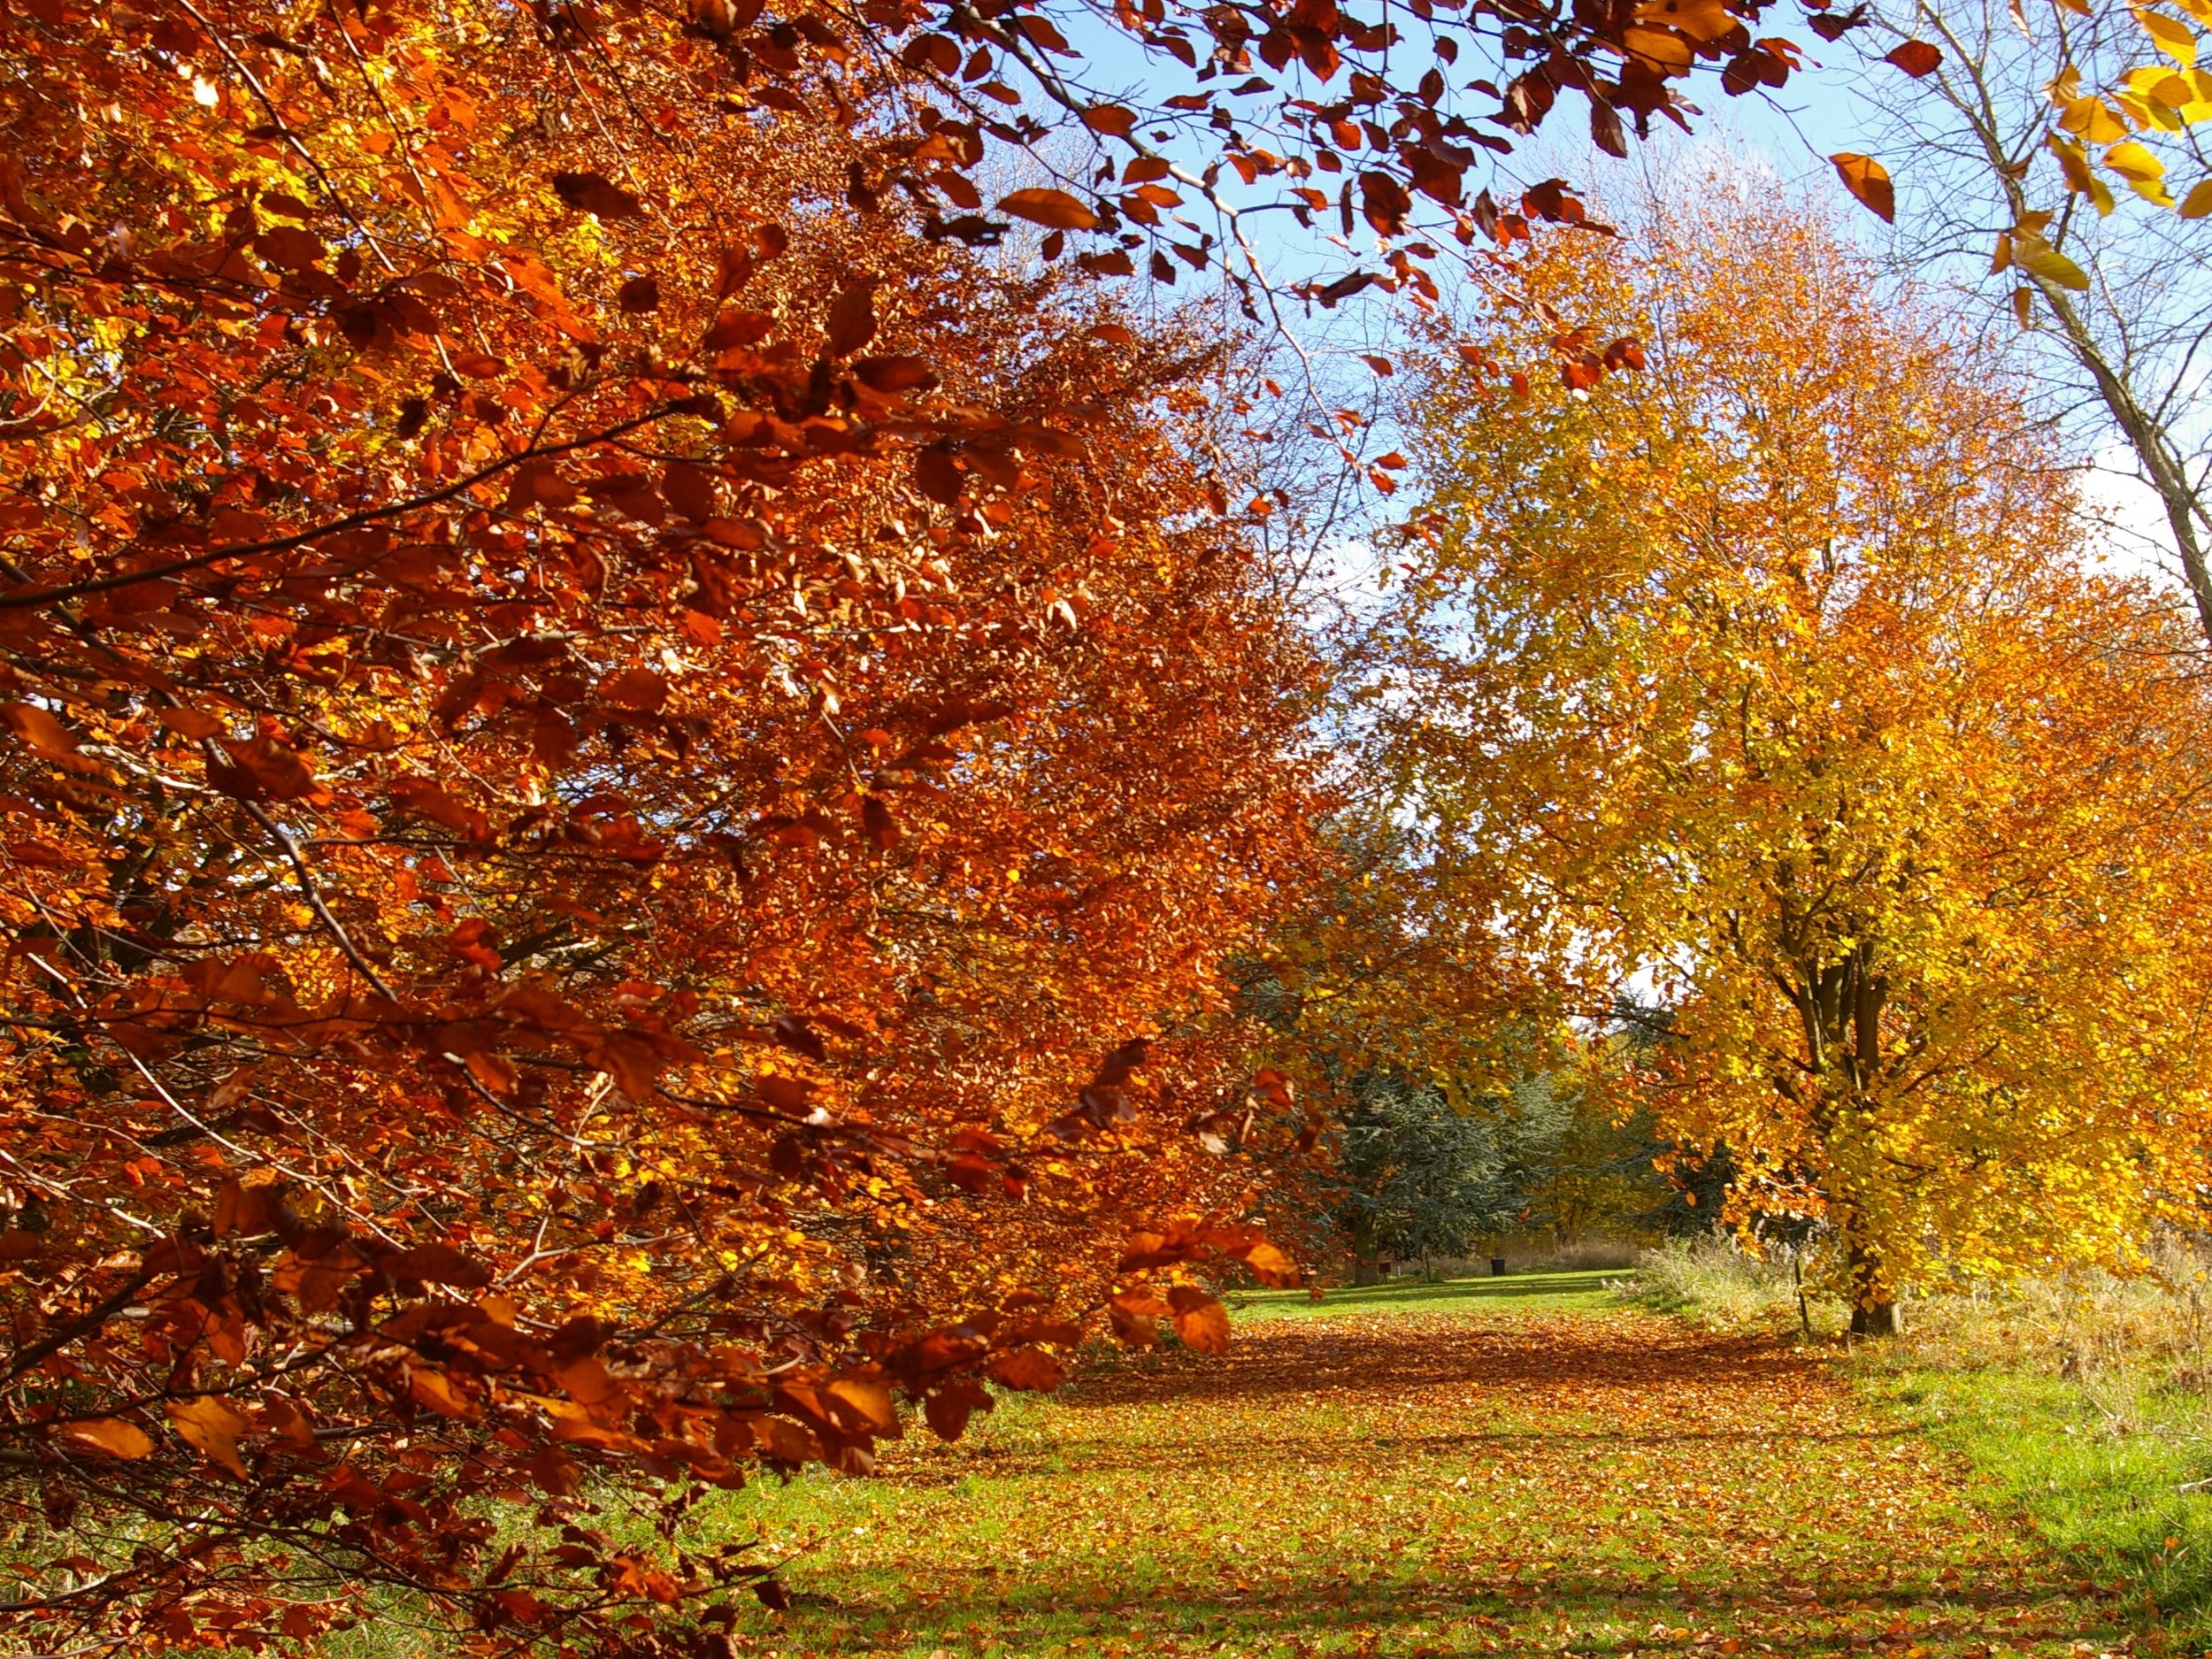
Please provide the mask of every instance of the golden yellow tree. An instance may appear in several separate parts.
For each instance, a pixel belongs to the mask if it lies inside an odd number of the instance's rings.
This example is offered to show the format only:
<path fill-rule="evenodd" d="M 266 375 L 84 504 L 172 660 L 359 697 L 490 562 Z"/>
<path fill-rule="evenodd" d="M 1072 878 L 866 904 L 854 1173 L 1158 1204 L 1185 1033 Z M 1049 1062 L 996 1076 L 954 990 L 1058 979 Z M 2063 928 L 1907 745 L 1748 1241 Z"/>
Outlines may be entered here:
<path fill-rule="evenodd" d="M 2206 840 L 2202 694 L 2177 672 L 2188 634 L 2170 597 L 2085 562 L 2062 457 L 2008 392 L 1996 366 L 1907 303 L 1891 304 L 1818 221 L 1726 191 L 1632 243 L 1560 238 L 1519 272 L 1522 301 L 1556 320 L 1569 364 L 1559 382 L 1516 394 L 1479 372 L 1513 318 L 1477 318 L 1467 344 L 1439 352 L 1410 414 L 1433 492 L 1431 535 L 1379 641 L 1376 741 L 1427 837 L 1446 902 L 1488 918 L 1571 1010 L 1600 1018 L 1624 994 L 1658 995 L 1670 1014 L 1648 1081 L 1663 1127 L 1689 1145 L 1728 1144 L 1740 1172 L 1736 1208 L 1824 1214 L 1858 1330 L 1893 1330 L 1900 1290 L 1940 1271 L 1993 1272 L 2062 1256 L 2124 1256 L 2153 1213 L 2186 1200 L 2197 1179 L 2207 1073 L 2199 1033 L 2202 926 L 2193 892 Z"/>

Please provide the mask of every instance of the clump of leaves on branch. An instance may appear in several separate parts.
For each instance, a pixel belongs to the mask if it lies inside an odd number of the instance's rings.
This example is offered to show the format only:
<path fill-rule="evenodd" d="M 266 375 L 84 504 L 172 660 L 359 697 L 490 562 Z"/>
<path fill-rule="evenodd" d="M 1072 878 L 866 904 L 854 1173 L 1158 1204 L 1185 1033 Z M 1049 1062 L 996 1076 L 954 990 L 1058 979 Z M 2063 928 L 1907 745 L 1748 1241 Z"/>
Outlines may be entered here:
<path fill-rule="evenodd" d="M 1220 1033 L 1219 957 L 1281 902 L 1313 808 L 1297 749 L 1314 662 L 1199 463 L 1214 436 L 1200 328 L 1133 329 L 1082 276 L 1012 273 L 942 235 L 886 180 L 957 168 L 891 136 L 910 78 L 854 20 L 753 19 L 738 33 L 654 12 L 473 5 L 86 7 L 44 0 L 0 24 L 10 151 L 1 161 L 0 926 L 5 928 L 0 1102 L 0 1519 L 16 1531 L 0 1617 L 37 1646 L 308 1643 L 358 1616 L 368 1586 L 419 1592 L 466 1643 L 645 1652 L 705 1647 L 768 1562 L 679 1546 L 696 1493 L 816 1459 L 858 1471 L 910 1405 L 949 1435 L 1000 1386 L 1044 1388 L 1112 1294 L 1132 1340 L 1163 1316 L 1200 1347 L 1225 1340 L 1219 1308 L 1184 1271 L 1201 1260 L 1287 1281 L 1289 1261 L 1241 1222 L 1268 1126 Z M 628 1486 L 650 1511 L 646 1544 L 594 1523 L 595 1492 Z M 1233 1159 L 1185 1131 L 1225 1105 L 1256 1120 Z"/>

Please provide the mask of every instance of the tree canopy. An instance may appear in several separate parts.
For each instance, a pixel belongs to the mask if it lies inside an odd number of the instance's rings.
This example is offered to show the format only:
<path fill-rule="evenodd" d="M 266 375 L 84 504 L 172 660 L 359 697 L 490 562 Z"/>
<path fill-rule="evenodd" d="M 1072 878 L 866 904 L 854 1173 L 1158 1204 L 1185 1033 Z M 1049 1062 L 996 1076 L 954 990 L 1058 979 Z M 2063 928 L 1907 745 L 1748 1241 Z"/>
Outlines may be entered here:
<path fill-rule="evenodd" d="M 1835 1092 L 1840 1025 L 1815 1008 L 1799 1104 L 1902 1098 L 1909 1057 L 1982 1040 L 1942 977 L 2001 955 L 2014 1034 L 1944 1075 L 1945 1124 L 2027 1122 L 2052 1042 L 2077 1044 L 2084 1123 L 1988 1156 L 2056 1226 L 2148 1147 L 2153 1083 L 2185 1115 L 2195 1079 L 2168 1043 L 2118 1041 L 2062 988 L 2146 946 L 2127 995 L 2172 1010 L 2182 891 L 2150 860 L 2194 847 L 2182 700 L 2123 704 L 2172 642 L 2162 611 L 2127 588 L 2061 581 L 2050 450 L 2006 410 L 1974 426 L 1945 352 L 1875 314 L 1851 351 L 1761 302 L 1780 354 L 1692 308 L 1710 337 L 1626 391 L 1652 329 L 1574 181 L 1509 176 L 1500 162 L 1565 106 L 1603 152 L 1693 114 L 1698 78 L 1736 96 L 1784 85 L 1800 58 L 1760 1 L 1341 5 L 910 0 L 774 10 L 754 0 L 27 1 L 0 19 L 0 985 L 1 1507 L 38 1536 L 0 1613 L 34 1642 L 300 1647 L 361 1617 L 371 1587 L 418 1596 L 473 1652 L 712 1653 L 774 1564 L 685 1530 L 703 1491 L 815 1462 L 856 1472 L 915 1417 L 950 1437 L 1001 1388 L 1050 1388 L 1088 1333 L 1221 1348 L 1223 1276 L 1296 1277 L 1254 1218 L 1320 1135 L 1239 976 L 1256 958 L 1376 1060 L 1433 1039 L 1448 1008 L 1513 1008 L 1524 964 L 1494 924 L 1538 879 L 1465 887 L 1451 857 L 1371 864 L 1316 831 L 1347 791 L 1318 727 L 1333 664 L 1268 521 L 1292 493 L 1259 468 L 1297 430 L 1346 462 L 1341 490 L 1387 495 L 1404 462 L 1251 342 L 1369 290 L 1439 309 L 1448 265 L 1528 296 L 1436 385 L 1444 408 L 1514 411 L 1437 503 L 1546 527 L 1574 570 L 1509 569 L 1490 603 L 1566 668 L 1515 721 L 1655 695 L 1651 754 L 1703 764 L 1724 712 L 1660 672 L 1686 660 L 1732 686 L 1770 795 L 1692 799 L 1705 864 L 1779 891 L 1814 857 L 1851 860 L 1853 898 L 1771 963 L 1885 987 L 1884 1082 Z M 1726 1136 L 1760 1182 L 1796 1193 L 1862 1143 L 1742 1111 L 1728 1066 L 1777 1065 L 1773 1022 L 1745 1002 L 1683 1081 L 1685 1133 Z M 1701 947 L 1713 915 L 1668 889 L 1654 818 L 1678 784 L 1626 768 L 1600 854 L 1639 884 L 1616 965 L 1669 926 Z M 1892 1276 L 1913 1271 L 1930 1186 L 1834 1189 Z M 1589 757 L 1570 744 L 1481 811 L 1515 858 Z M 1455 853 L 1466 783 L 1410 725 L 1396 759 Z M 1459 708 L 1479 709 L 1416 607 L 1402 639 Z M 1277 277 L 1258 214 L 1316 232 L 1315 263 Z M 1377 961 L 1418 972 L 1430 1000 L 1397 1017 Z M 1600 290 L 1612 282 L 1618 331 L 1554 322 Z M 1219 284 L 1186 311 L 1138 303 L 1189 272 Z M 1847 303 L 1811 257 L 1788 303 Z M 1807 27 L 1832 41 L 1864 20 L 1807 0 Z M 1840 157 L 1851 188 L 1886 207 L 1882 167 Z M 1833 570 L 1801 539 L 1843 514 Z M 1823 446 L 1858 421 L 1885 444 Z M 1987 618 L 1953 626 L 1977 580 Z"/>
<path fill-rule="evenodd" d="M 1251 1230 L 1248 1161 L 1216 1158 L 1186 1125 L 1246 1097 L 1219 964 L 1296 881 L 1314 780 L 1296 751 L 1317 664 L 1243 528 L 1217 511 L 1221 347 L 1192 323 L 1140 327 L 1087 275 L 1013 268 L 875 197 L 903 73 L 781 20 L 740 42 L 711 19 L 453 4 L 340 10 L 37 7 L 9 19 L 0 282 L 12 401 L 0 435 L 6 1084 L 0 1119 L 0 1285 L 12 1340 L 0 1372 L 0 1502 L 66 1540 L 25 1565 L 0 1617 L 155 1645 L 311 1643 L 385 1586 L 430 1597 L 465 1642 L 655 1653 L 707 1640 L 772 1563 L 680 1534 L 698 1491 L 817 1459 L 858 1471 L 907 1406 L 950 1435 L 1001 1386 L 1049 1387 L 1114 1289 L 1202 1347 L 1226 1340 L 1218 1303 L 1171 1272 L 1198 1256 L 1286 1279 L 1289 1262 Z M 641 1538 L 593 1523 L 601 1490 L 643 1506 Z"/>
<path fill-rule="evenodd" d="M 2159 1206 L 2194 1201 L 2208 1078 L 2193 1015 L 2201 982 L 2202 710 L 2185 621 L 2167 595 L 2087 565 L 2059 461 L 1990 360 L 1910 306 L 1882 306 L 1866 273 L 1816 220 L 1724 191 L 1623 245 L 1563 240 L 1526 268 L 1532 291 L 1583 339 L 1634 338 L 1646 372 L 1500 397 L 1450 349 L 1439 353 L 1411 408 L 1433 514 L 1376 667 L 1378 755 L 1423 826 L 1444 902 L 1488 917 L 1566 1012 L 1591 1019 L 1647 985 L 1671 1015 L 1647 1071 L 1651 1107 L 1668 1133 L 1733 1158 L 1737 1210 L 1822 1214 L 1839 1230 L 1846 1287 L 1866 1323 L 1881 1325 L 1900 1288 L 1955 1269 L 1984 1271 L 2130 1250 Z"/>

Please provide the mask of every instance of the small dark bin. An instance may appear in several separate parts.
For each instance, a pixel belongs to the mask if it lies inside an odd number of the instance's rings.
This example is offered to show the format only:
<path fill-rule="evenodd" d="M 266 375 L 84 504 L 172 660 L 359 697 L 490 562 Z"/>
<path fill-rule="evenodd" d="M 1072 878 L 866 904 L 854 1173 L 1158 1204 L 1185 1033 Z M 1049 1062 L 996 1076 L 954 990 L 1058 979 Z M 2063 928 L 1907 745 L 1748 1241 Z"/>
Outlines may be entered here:
<path fill-rule="evenodd" d="M 1507 1275 L 1509 1270 L 1506 1258 L 1499 1256 L 1493 1256 L 1490 1261 L 1491 1274 L 1494 1277 L 1502 1277 Z"/>

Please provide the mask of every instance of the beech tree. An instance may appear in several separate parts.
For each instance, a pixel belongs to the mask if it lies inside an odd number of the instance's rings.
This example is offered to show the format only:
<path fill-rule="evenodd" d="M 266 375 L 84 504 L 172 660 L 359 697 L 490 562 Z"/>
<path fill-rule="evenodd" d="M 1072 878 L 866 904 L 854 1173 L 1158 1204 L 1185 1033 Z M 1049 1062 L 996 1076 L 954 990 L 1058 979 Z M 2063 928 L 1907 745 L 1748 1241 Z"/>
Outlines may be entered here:
<path fill-rule="evenodd" d="M 753 0 L 28 0 L 0 20 L 0 641 L 6 1081 L 0 1088 L 1 1505 L 36 1531 L 0 1616 L 35 1644 L 304 1645 L 358 1615 L 361 1586 L 400 1586 L 452 1618 L 457 1646 L 710 1651 L 771 1563 L 686 1548 L 681 1523 L 701 1486 L 818 1458 L 856 1471 L 910 1406 L 950 1434 L 1001 1386 L 1049 1386 L 1088 1315 L 1217 1348 L 1226 1325 L 1185 1267 L 1225 1257 L 1279 1283 L 1291 1264 L 1248 1226 L 1254 1156 L 1300 1141 L 1288 1093 L 1246 1070 L 1217 968 L 1300 885 L 1317 804 L 1297 755 L 1315 665 L 1255 547 L 1234 447 L 1274 418 L 1210 380 L 1218 317 L 1140 331 L 1096 283 L 1210 270 L 1267 325 L 1372 288 L 1436 301 L 1441 245 L 1475 262 L 1587 210 L 1563 180 L 1494 188 L 1479 167 L 1565 104 L 1616 154 L 1655 118 L 1687 120 L 1694 75 L 1740 94 L 1784 82 L 1796 58 L 1756 0 L 1563 6 L 1415 2 L 1409 21 L 1338 7 L 892 0 L 774 11 Z M 1300 285 L 1271 282 L 1245 217 L 1263 211 L 1374 242 Z M 1074 41 L 1107 28 L 1158 72 L 1134 99 L 1104 96 Z M 594 1524 L 595 1492 L 645 1502 L 657 1547 Z M 1002 160 L 1041 177 L 987 199 L 977 179 Z M 495 1500 L 523 1500 L 535 1524 L 503 1532 Z"/>
<path fill-rule="evenodd" d="M 2074 535 L 2066 465 L 1992 362 L 1874 284 L 1820 222 L 1721 184 L 1707 204 L 1624 245 L 1563 237 L 1524 263 L 1518 296 L 1590 351 L 1591 367 L 1502 395 L 1463 362 L 1493 357 L 1508 319 L 1482 313 L 1439 353 L 1407 409 L 1435 495 L 1378 661 L 1377 754 L 1425 828 L 1442 901 L 1490 918 L 1566 1012 L 1595 1019 L 1647 981 L 1671 1015 L 1642 1072 L 1660 1129 L 1690 1148 L 1727 1148 L 1735 1214 L 1824 1215 L 1839 1240 L 1835 1275 L 1862 1332 L 1893 1329 L 1900 1292 L 1931 1277 L 2128 1255 L 2154 1216 L 2196 1213 L 2208 1079 L 2193 1015 L 2201 982 L 2202 691 L 2170 666 L 2189 650 L 2190 620 L 2168 594 L 2099 572 Z"/>
<path fill-rule="evenodd" d="M 856 1472 L 912 1416 L 950 1436 L 1001 1387 L 1050 1387 L 1090 1322 L 1218 1349 L 1225 1318 L 1178 1270 L 1200 1256 L 1286 1282 L 1290 1263 L 1249 1227 L 1250 1157 L 1217 1157 L 1187 1126 L 1226 1105 L 1269 1122 L 1221 1032 L 1220 959 L 1295 882 L 1313 797 L 1296 751 L 1316 668 L 1209 469 L 1217 341 L 1195 321 L 1140 333 L 1087 276 L 1005 269 L 876 195 L 903 71 L 778 20 L 743 48 L 713 20 L 473 6 L 104 11 L 58 4 L 7 20 L 0 288 L 10 398 L 0 438 L 0 830 L 5 1083 L 0 1086 L 0 1510 L 12 1537 L 0 1621 L 31 1647 L 311 1645 L 395 1588 L 451 1621 L 457 1647 L 710 1651 L 775 1564 L 683 1525 L 702 1491 L 818 1460 Z"/>

